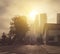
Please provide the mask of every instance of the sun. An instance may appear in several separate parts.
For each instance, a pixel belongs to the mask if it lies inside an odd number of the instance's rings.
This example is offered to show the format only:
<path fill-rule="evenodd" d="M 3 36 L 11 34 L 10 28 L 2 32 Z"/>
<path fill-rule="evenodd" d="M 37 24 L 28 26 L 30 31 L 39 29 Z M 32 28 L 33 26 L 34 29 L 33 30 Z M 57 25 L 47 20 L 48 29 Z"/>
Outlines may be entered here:
<path fill-rule="evenodd" d="M 38 12 L 36 10 L 32 10 L 29 14 L 29 19 L 33 21 L 34 21 L 36 16 Z"/>

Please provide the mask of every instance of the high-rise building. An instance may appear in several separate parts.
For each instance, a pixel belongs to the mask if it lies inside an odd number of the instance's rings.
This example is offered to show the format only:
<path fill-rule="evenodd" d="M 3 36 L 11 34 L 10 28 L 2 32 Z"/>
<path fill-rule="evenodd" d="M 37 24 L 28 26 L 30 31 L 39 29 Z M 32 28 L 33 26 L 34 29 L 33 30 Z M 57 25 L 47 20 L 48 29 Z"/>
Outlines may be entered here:
<path fill-rule="evenodd" d="M 43 36 L 43 32 L 44 26 L 47 22 L 47 17 L 46 13 L 42 13 L 41 15 L 40 13 L 40 32 Z"/>
<path fill-rule="evenodd" d="M 39 34 L 40 28 L 40 16 L 38 15 L 36 15 L 35 22 L 34 22 L 36 33 Z"/>
<path fill-rule="evenodd" d="M 57 13 L 57 24 L 60 24 L 60 13 Z"/>

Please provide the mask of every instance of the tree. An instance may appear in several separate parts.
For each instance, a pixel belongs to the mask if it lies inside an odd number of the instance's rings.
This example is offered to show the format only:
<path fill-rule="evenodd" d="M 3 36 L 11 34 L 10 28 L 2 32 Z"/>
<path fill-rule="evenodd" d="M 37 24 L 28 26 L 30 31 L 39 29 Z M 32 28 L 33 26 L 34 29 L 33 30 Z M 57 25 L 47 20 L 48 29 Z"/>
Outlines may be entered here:
<path fill-rule="evenodd" d="M 25 16 L 16 16 L 18 17 L 13 17 L 12 20 L 10 30 L 9 34 L 10 32 L 10 36 L 12 36 L 13 33 L 14 37 L 14 38 L 17 42 L 21 42 L 19 43 L 23 42 L 23 41 L 28 30 L 28 26 L 27 21 Z"/>
<path fill-rule="evenodd" d="M 2 38 L 2 44 L 5 44 L 7 40 L 7 37 L 5 33 L 3 31 Z"/>

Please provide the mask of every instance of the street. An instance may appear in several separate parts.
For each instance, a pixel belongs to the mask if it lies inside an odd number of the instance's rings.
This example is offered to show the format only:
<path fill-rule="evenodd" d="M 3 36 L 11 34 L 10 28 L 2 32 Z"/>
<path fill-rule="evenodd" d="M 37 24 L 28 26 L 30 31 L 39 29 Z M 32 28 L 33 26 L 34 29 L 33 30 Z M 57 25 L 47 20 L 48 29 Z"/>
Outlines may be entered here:
<path fill-rule="evenodd" d="M 7 46 L 5 47 L 0 47 L 0 54 L 60 54 L 60 47 L 56 46 L 52 46 L 44 45 L 20 45 L 22 46 L 10 47 L 12 46 L 8 47 Z M 2 48 L 3 48 L 3 49 L 2 50 Z"/>

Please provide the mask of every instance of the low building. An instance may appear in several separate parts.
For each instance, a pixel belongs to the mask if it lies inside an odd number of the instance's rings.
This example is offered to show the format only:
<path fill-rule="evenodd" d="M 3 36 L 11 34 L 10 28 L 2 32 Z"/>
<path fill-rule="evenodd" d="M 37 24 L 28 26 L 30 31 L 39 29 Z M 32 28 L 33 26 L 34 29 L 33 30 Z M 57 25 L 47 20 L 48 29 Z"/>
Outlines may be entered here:
<path fill-rule="evenodd" d="M 60 24 L 56 24 L 48 23 L 46 24 L 45 24 L 43 32 L 43 39 L 45 43 L 59 43 L 60 45 Z"/>

